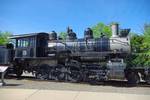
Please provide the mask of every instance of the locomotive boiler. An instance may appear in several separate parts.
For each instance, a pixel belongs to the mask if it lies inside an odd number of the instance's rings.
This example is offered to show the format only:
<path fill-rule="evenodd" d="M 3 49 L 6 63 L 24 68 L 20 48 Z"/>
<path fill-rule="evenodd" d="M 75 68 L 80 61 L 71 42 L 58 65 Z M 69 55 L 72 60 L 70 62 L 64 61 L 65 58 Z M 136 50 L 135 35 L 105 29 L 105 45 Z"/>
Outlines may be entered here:
<path fill-rule="evenodd" d="M 89 61 L 94 61 L 94 62 L 98 61 L 98 62 L 102 59 L 107 58 L 114 55 L 114 57 L 119 56 L 123 58 L 130 53 L 130 38 L 128 34 L 130 30 L 131 29 L 125 29 L 119 34 L 117 30 L 119 30 L 118 28 L 118 24 L 114 24 L 113 26 L 112 24 L 112 37 L 109 38 L 102 33 L 101 32 L 101 36 L 98 38 L 94 38 L 93 35 L 93 31 L 89 28 L 86 29 L 84 33 L 84 38 L 80 39 L 77 39 L 76 37 L 76 33 L 73 32 L 72 29 L 68 29 L 67 37 L 66 40 L 62 41 L 63 40 L 57 40 L 57 34 L 54 32 L 50 33 L 50 39 L 48 43 L 48 48 L 52 48 L 53 49 L 55 48 L 56 51 L 64 51 L 67 49 L 70 51 L 72 56 L 76 56 L 80 57 L 80 60 Z"/>

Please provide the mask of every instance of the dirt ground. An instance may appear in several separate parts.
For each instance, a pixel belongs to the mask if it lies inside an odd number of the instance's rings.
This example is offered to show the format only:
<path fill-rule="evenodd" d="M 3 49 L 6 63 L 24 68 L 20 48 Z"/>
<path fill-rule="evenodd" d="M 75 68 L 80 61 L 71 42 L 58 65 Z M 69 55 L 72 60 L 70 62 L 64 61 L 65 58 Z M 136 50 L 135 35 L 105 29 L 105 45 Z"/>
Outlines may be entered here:
<path fill-rule="evenodd" d="M 87 83 L 71 83 L 65 82 L 47 81 L 40 81 L 35 79 L 34 77 L 30 76 L 24 76 L 20 79 L 15 78 L 17 77 L 13 77 L 5 79 L 6 85 L 7 86 L 0 87 L 0 88 L 7 89 L 5 88 L 11 89 L 15 88 L 16 89 L 34 89 L 51 90 L 60 90 L 77 91 L 83 91 L 92 92 L 96 92 L 119 93 L 135 94 L 139 94 L 150 95 L 150 85 L 148 85 L 145 83 L 144 82 L 139 84 L 138 86 L 131 86 L 127 85 L 127 83 L 123 81 L 111 81 L 103 83 L 100 83 L 96 85 L 92 85 Z"/>

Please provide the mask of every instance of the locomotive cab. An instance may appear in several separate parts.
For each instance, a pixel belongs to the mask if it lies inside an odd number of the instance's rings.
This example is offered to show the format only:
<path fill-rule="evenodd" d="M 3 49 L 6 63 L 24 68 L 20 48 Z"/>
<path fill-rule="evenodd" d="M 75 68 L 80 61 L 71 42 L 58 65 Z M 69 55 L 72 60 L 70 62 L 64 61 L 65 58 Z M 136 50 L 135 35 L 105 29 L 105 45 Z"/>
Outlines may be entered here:
<path fill-rule="evenodd" d="M 31 34 L 21 35 L 16 35 L 10 38 L 15 40 L 15 58 L 31 58 L 40 57 L 44 57 L 46 56 L 45 52 L 45 48 L 46 49 L 48 44 L 49 34 L 47 33 L 35 33 Z"/>

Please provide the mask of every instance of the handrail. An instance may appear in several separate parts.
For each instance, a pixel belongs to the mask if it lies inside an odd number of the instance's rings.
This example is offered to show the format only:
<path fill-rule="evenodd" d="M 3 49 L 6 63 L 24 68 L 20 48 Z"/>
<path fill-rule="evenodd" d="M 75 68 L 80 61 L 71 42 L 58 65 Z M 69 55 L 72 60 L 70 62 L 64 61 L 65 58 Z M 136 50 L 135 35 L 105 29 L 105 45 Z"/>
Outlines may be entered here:
<path fill-rule="evenodd" d="M 129 46 L 129 44 L 127 42 L 122 42 L 123 41 L 117 40 L 117 39 L 110 39 L 110 40 L 115 40 L 119 42 L 115 42 L 119 44 L 126 45 L 126 46 Z M 120 42 L 120 43 L 119 43 Z"/>

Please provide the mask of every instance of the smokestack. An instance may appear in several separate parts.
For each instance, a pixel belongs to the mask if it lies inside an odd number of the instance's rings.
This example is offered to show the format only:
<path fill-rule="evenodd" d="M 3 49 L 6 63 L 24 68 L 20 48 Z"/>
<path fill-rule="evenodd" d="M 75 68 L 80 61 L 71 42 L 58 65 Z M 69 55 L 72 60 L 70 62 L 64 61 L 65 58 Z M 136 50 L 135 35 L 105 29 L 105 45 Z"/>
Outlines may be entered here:
<path fill-rule="evenodd" d="M 115 23 L 114 22 L 111 26 L 112 32 L 112 37 L 118 37 L 119 31 L 119 24 Z"/>

